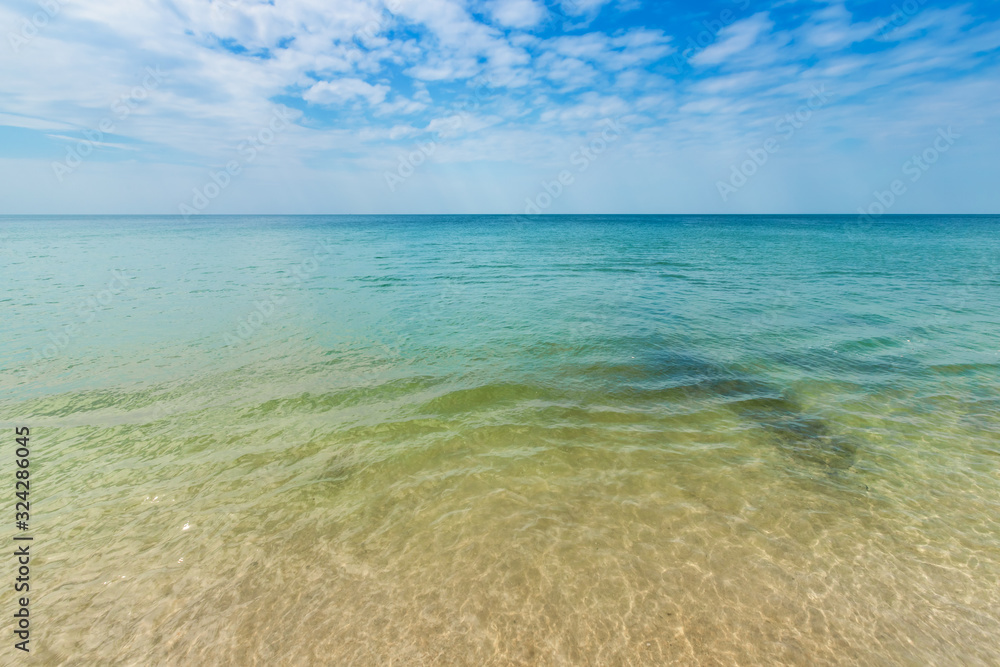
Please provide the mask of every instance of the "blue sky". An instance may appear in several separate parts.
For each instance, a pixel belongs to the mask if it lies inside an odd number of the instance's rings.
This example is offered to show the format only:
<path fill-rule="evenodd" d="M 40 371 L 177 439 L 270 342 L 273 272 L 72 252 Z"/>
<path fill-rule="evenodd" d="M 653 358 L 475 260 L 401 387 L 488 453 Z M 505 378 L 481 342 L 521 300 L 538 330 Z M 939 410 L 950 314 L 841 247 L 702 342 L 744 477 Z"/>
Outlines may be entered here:
<path fill-rule="evenodd" d="M 818 2 L 794 1 L 651 2 L 640 0 L 178 0 L 0 1 L 0 213 L 799 213 L 1000 212 L 996 157 L 1000 148 L 1000 2 Z"/>

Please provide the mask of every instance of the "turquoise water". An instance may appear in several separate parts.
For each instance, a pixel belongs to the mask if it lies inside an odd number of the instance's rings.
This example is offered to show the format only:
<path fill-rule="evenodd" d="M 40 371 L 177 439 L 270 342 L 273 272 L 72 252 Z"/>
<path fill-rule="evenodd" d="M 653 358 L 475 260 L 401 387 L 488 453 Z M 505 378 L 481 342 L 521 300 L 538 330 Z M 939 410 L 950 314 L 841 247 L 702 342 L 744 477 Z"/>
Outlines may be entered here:
<path fill-rule="evenodd" d="M 1000 644 L 1000 217 L 893 217 L 869 226 L 852 217 L 547 217 L 533 220 L 475 217 L 1 218 L 0 425 L 32 427 L 36 658 L 46 664 L 444 664 L 469 665 L 852 664 L 995 664 Z"/>

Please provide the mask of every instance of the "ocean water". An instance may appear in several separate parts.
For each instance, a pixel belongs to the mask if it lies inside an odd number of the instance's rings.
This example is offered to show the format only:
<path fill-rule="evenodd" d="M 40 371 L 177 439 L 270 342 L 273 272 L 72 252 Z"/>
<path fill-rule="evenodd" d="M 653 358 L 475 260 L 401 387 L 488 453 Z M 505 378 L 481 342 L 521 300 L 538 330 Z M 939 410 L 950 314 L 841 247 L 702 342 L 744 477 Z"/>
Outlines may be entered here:
<path fill-rule="evenodd" d="M 1000 217 L 891 217 L 866 226 L 853 217 L 548 217 L 532 220 L 474 217 L 1 218 L 0 423 L 9 440 L 3 468 L 13 488 L 13 426 L 31 427 L 32 643 L 37 664 L 428 665 L 996 665 L 1000 642 Z M 3 609 L 12 610 L 13 592 L 4 584 Z"/>

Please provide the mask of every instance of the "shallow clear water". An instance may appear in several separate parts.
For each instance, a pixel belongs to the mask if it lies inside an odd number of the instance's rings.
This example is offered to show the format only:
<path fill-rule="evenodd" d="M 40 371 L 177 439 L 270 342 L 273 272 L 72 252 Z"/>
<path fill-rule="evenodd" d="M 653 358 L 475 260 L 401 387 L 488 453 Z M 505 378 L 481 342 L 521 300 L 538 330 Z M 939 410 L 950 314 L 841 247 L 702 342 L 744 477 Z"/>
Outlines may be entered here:
<path fill-rule="evenodd" d="M 717 218 L 682 217 L 550 218 L 529 222 L 483 216 L 446 218 L 1 218 L 0 426 L 33 429 L 34 657 L 45 664 L 375 664 L 436 665 L 995 664 L 1000 646 L 1000 218 L 901 217 L 861 228 L 853 217 Z"/>

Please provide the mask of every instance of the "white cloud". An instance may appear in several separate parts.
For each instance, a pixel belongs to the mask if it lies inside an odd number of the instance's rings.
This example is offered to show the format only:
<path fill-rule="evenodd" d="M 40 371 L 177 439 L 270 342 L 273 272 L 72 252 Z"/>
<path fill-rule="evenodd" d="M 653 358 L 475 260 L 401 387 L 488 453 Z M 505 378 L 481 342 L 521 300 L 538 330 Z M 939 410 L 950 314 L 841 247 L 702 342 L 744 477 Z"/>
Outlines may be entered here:
<path fill-rule="evenodd" d="M 433 57 L 426 62 L 409 68 L 404 72 L 409 76 L 422 81 L 452 81 L 458 79 L 465 79 L 473 77 L 480 69 L 477 61 L 473 57 L 463 58 L 447 58 Z"/>
<path fill-rule="evenodd" d="M 638 139 L 629 148 L 636 156 L 669 155 L 679 147 L 706 154 L 727 150 L 737 153 L 773 127 L 773 119 L 796 109 L 812 85 L 825 83 L 837 100 L 795 139 L 801 143 L 850 138 L 917 136 L 933 122 L 996 127 L 989 110 L 997 107 L 997 70 L 990 59 L 1000 43 L 1000 27 L 963 8 L 921 10 L 893 32 L 879 32 L 878 20 L 856 21 L 842 2 L 800 3 L 800 16 L 774 24 L 771 15 L 762 12 L 723 28 L 714 44 L 691 57 L 698 69 L 672 74 L 659 65 L 687 35 L 670 36 L 655 26 L 580 29 L 560 35 L 562 24 L 543 11 L 589 20 L 603 9 L 622 9 L 603 0 L 428 0 L 275 0 L 274 4 L 258 0 L 84 1 L 65 0 L 61 14 L 17 53 L 6 52 L 0 76 L 0 124 L 68 138 L 112 115 L 111 104 L 143 81 L 145 66 L 161 67 L 167 78 L 125 119 L 116 122 L 115 136 L 128 136 L 136 161 L 205 165 L 224 163 L 242 139 L 268 122 L 276 99 L 298 95 L 311 104 L 298 124 L 286 129 L 257 164 L 292 165 L 304 182 L 324 182 L 323 170 L 373 169 L 375 185 L 381 185 L 380 148 L 431 134 L 443 140 L 433 162 L 512 162 L 519 167 L 547 164 L 566 142 L 603 117 L 627 115 Z M 483 80 L 491 82 L 480 107 L 456 128 L 457 95 Z M 0 24 L 16 26 L 22 17 L 11 3 L 0 6 Z M 73 175 L 80 184 L 99 168 L 88 164 Z M 114 165 L 99 167 L 113 184 Z M 860 40 L 873 48 L 853 49 Z M 721 74 L 707 66 L 723 64 Z"/>
<path fill-rule="evenodd" d="M 498 124 L 502 119 L 495 116 L 456 115 L 433 119 L 427 126 L 426 131 L 437 135 L 443 139 L 449 139 L 463 134 L 470 133 Z"/>
<path fill-rule="evenodd" d="M 607 36 L 602 33 L 593 32 L 585 35 L 560 37 L 549 40 L 547 44 L 552 50 L 562 55 L 589 60 L 598 60 L 606 53 L 609 45 Z"/>
<path fill-rule="evenodd" d="M 398 96 L 393 102 L 388 102 L 380 104 L 376 111 L 376 116 L 407 115 L 417 113 L 426 109 L 428 105 L 420 101 L 412 100 L 402 96 Z"/>
<path fill-rule="evenodd" d="M 593 66 L 579 59 L 570 57 L 566 58 L 549 53 L 542 56 L 539 60 L 539 66 L 544 69 L 546 78 L 560 86 L 562 90 L 572 90 L 593 84 L 599 76 L 598 72 Z"/>
<path fill-rule="evenodd" d="M 767 12 L 762 12 L 732 24 L 719 31 L 718 40 L 690 58 L 692 64 L 703 66 L 717 65 L 745 51 L 757 43 L 760 36 L 773 28 L 774 24 L 768 17 Z"/>
<path fill-rule="evenodd" d="M 534 0 L 494 0 L 490 5 L 490 11 L 494 21 L 503 26 L 522 29 L 534 27 L 540 23 L 546 17 L 547 13 L 544 6 Z"/>
<path fill-rule="evenodd" d="M 611 40 L 611 45 L 615 50 L 605 61 L 607 67 L 615 71 L 635 67 L 648 65 L 664 58 L 675 50 L 671 43 L 671 38 L 659 30 L 639 28 L 631 30 Z"/>
<path fill-rule="evenodd" d="M 134 146 L 130 146 L 118 143 L 113 143 L 100 141 L 96 141 L 92 139 L 88 139 L 87 142 L 89 145 L 107 148 L 113 148 L 121 150 L 127 150 L 134 151 L 139 149 Z M 78 137 L 72 137 L 55 134 L 48 134 L 50 138 L 61 140 L 74 144 L 78 143 L 82 140 Z"/>
<path fill-rule="evenodd" d="M 322 81 L 315 84 L 302 95 L 304 100 L 323 105 L 336 105 L 345 103 L 360 97 L 366 100 L 371 105 L 381 104 L 390 90 L 389 86 L 379 84 L 373 85 L 359 79 L 351 78 L 346 78 L 330 81 Z"/>
<path fill-rule="evenodd" d="M 551 39 L 542 44 L 546 49 L 564 56 L 593 63 L 602 68 L 614 71 L 650 64 L 664 58 L 674 50 L 670 38 L 661 31 L 640 28 L 630 30 L 613 38 L 603 33 L 593 32 L 582 35 L 564 36 Z"/>
<path fill-rule="evenodd" d="M 15 127 L 38 130 L 76 130 L 80 128 L 70 124 L 52 120 L 18 115 L 0 112 L 0 126 Z"/>
<path fill-rule="evenodd" d="M 910 18 L 899 10 L 882 21 L 876 21 L 880 36 L 884 39 L 892 41 L 899 41 L 916 37 L 928 32 L 939 31 L 955 34 L 972 21 L 971 17 L 966 14 L 966 7 L 959 6 L 941 10 L 929 8 Z"/>
<path fill-rule="evenodd" d="M 612 0 L 560 0 L 559 5 L 560 9 L 566 14 L 575 16 L 586 15 L 593 15 L 599 12 L 604 5 L 608 4 Z"/>
<path fill-rule="evenodd" d="M 556 120 L 563 122 L 610 118 L 619 118 L 630 111 L 630 105 L 617 96 L 605 96 L 591 92 L 583 95 L 579 104 L 559 109 L 554 109 L 543 113 L 542 120 L 546 122 Z"/>

